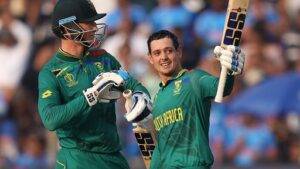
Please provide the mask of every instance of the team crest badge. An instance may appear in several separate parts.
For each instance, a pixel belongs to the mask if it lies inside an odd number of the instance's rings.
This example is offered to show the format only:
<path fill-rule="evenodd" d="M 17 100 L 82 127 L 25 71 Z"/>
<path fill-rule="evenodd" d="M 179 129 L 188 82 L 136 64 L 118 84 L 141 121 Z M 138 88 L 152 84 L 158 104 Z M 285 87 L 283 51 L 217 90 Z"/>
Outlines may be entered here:
<path fill-rule="evenodd" d="M 102 63 L 100 62 L 95 62 L 94 64 L 99 72 L 104 72 L 104 67 Z"/>
<path fill-rule="evenodd" d="M 177 95 L 180 94 L 180 91 L 182 87 L 182 80 L 179 80 L 175 81 L 175 87 L 174 85 L 173 95 Z"/>
<path fill-rule="evenodd" d="M 67 86 L 70 87 L 74 86 L 78 83 L 75 79 L 73 74 L 69 73 L 66 73 L 64 77 L 65 81 L 67 82 Z"/>

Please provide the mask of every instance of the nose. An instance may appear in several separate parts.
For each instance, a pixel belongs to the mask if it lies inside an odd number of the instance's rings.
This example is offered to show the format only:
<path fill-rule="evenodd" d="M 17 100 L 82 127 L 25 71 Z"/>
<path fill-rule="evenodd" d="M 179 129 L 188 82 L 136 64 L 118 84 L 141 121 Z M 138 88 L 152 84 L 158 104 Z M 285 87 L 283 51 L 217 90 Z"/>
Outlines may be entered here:
<path fill-rule="evenodd" d="M 166 52 L 162 52 L 161 57 L 161 59 L 166 60 L 168 57 Z"/>

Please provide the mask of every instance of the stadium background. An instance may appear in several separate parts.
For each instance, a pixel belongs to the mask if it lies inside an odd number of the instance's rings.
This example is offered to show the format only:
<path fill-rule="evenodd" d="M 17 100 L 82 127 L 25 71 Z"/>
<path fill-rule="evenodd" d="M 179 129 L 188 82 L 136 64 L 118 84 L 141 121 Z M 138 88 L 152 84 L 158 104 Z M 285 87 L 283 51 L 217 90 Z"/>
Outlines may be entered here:
<path fill-rule="evenodd" d="M 259 168 L 280 169 L 299 168 L 300 164 L 300 61 L 300 0 L 251 0 L 251 4 L 245 30 L 243 34 L 242 47 L 246 54 L 246 62 L 244 74 L 237 79 L 233 92 L 222 105 L 213 105 L 211 117 L 210 142 L 215 158 L 214 169 L 225 168 Z M 37 112 L 37 75 L 42 66 L 52 55 L 60 44 L 54 37 L 50 29 L 50 15 L 56 0 L 0 0 L 0 169 L 43 169 L 52 168 L 55 161 L 55 153 L 58 147 L 55 133 L 48 132 L 42 125 Z M 145 1 L 131 0 L 93 0 L 98 11 L 107 12 L 108 16 L 104 20 L 108 25 L 107 37 L 102 47 L 115 56 L 127 70 L 144 84 L 153 96 L 158 89 L 159 79 L 147 61 L 147 50 L 146 41 L 149 34 L 153 31 L 160 29 L 168 29 L 173 31 L 179 36 L 182 43 L 184 56 L 182 60 L 184 67 L 189 69 L 198 67 L 218 76 L 219 72 L 218 64 L 211 54 L 212 47 L 220 43 L 225 16 L 227 0 L 149 0 Z M 130 126 L 122 117 L 124 110 L 121 99 L 117 105 L 118 124 L 124 152 L 133 169 L 139 169 L 143 166 Z"/>

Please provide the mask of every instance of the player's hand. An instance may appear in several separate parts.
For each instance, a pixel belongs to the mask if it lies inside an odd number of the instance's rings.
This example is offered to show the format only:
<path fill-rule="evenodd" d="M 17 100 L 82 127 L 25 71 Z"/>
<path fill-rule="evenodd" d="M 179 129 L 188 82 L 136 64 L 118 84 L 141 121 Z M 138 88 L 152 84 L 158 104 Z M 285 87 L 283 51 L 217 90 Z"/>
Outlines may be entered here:
<path fill-rule="evenodd" d="M 151 115 L 152 107 L 152 103 L 150 99 L 145 93 L 138 91 L 139 92 L 134 92 L 131 97 L 131 93 L 130 94 L 131 98 L 128 98 L 128 91 L 130 92 L 132 91 L 129 90 L 127 90 L 123 92 L 123 94 L 126 99 L 125 105 L 127 113 L 126 112 L 125 117 L 129 123 L 130 122 L 135 123 L 140 122 L 146 119 L 151 118 L 152 114 Z"/>
<path fill-rule="evenodd" d="M 107 72 L 99 74 L 92 82 L 93 86 L 84 91 L 83 92 L 86 99 L 89 105 L 91 106 L 95 105 L 98 101 L 106 100 L 110 100 L 119 98 L 121 95 L 120 91 L 114 90 L 111 88 L 116 87 L 121 87 L 126 79 L 127 78 L 124 74 L 124 72 L 119 72 L 120 70 L 119 71 L 111 72 Z"/>
<path fill-rule="evenodd" d="M 109 83 L 105 89 L 104 89 L 98 97 L 98 100 L 99 102 L 108 103 L 115 100 L 120 98 L 122 94 L 122 90 L 123 86 L 122 86 L 124 82 L 122 84 L 114 83 Z M 109 73 L 114 73 L 118 75 L 125 81 L 130 77 L 128 73 L 128 72 L 121 68 L 122 69 L 116 70 L 115 70 Z M 95 77 L 97 78 L 93 81 L 93 85 L 95 82 L 96 84 L 98 80 L 101 79 L 101 75 L 99 78 Z M 119 81 L 116 79 L 118 78 L 111 77 L 116 80 L 115 82 Z"/>
<path fill-rule="evenodd" d="M 214 54 L 216 58 L 220 61 L 221 65 L 225 67 L 229 70 L 228 73 L 230 75 L 237 75 L 242 73 L 244 67 L 245 55 L 241 50 L 240 48 L 232 45 L 230 45 L 224 48 L 220 46 L 216 46 L 214 49 Z"/>

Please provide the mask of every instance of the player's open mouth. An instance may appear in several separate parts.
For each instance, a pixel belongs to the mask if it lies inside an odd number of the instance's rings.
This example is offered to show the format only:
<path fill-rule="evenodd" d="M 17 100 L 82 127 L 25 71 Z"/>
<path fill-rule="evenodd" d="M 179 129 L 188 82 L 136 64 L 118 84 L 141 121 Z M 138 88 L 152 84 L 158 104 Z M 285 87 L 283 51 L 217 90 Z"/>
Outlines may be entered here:
<path fill-rule="evenodd" d="M 160 64 L 161 66 L 165 68 L 169 66 L 170 64 L 171 66 L 171 62 L 164 62 Z"/>

